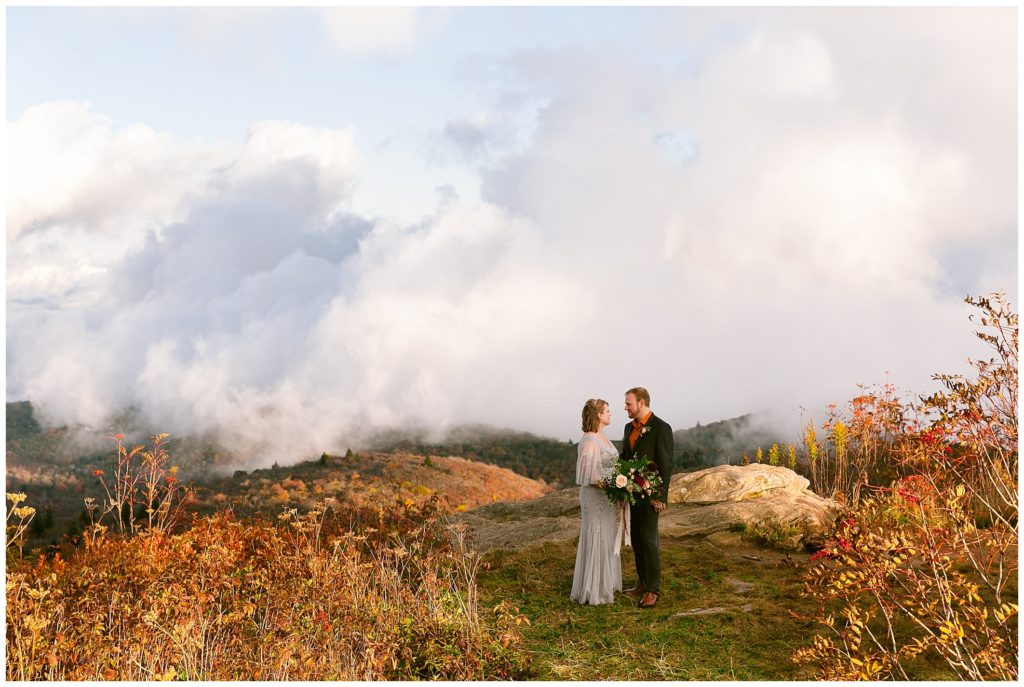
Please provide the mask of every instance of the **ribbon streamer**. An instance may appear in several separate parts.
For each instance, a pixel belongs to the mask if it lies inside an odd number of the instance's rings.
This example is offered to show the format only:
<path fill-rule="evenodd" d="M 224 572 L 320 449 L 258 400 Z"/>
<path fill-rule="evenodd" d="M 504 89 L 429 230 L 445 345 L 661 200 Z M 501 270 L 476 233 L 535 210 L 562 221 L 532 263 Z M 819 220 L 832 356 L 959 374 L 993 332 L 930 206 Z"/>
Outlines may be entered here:
<path fill-rule="evenodd" d="M 630 510 L 627 503 L 623 501 L 618 503 L 618 513 L 617 518 L 618 524 L 615 542 L 614 551 L 615 556 L 619 556 L 623 544 L 628 547 L 631 547 L 630 517 Z"/>

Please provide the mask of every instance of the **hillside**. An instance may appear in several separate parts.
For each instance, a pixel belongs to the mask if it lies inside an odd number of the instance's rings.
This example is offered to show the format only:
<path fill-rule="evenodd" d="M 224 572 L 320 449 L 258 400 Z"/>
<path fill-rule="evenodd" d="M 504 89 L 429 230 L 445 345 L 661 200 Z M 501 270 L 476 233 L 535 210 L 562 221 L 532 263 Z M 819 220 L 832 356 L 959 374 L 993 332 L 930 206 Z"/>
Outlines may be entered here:
<path fill-rule="evenodd" d="M 752 413 L 737 417 L 714 422 L 704 425 L 698 424 L 691 428 L 674 431 L 676 470 L 689 470 L 721 464 L 741 464 L 744 453 L 753 459 L 753 455 L 759 447 L 766 450 L 774 443 L 783 443 L 783 439 L 777 434 L 758 426 L 755 422 Z"/>
<path fill-rule="evenodd" d="M 260 512 L 280 512 L 283 508 L 312 509 L 318 501 L 331 498 L 353 507 L 377 505 L 389 506 L 397 501 L 420 505 L 434 497 L 442 498 L 455 510 L 463 510 L 499 501 L 519 501 L 538 498 L 551 490 L 546 484 L 517 474 L 507 469 L 451 456 L 426 456 L 407 453 L 350 453 L 345 456 L 323 455 L 320 460 L 303 462 L 290 466 L 256 470 L 250 473 L 240 471 L 230 478 L 206 481 L 199 494 L 198 510 L 210 512 L 229 505 L 239 516 Z"/>
<path fill-rule="evenodd" d="M 530 478 L 543 481 L 559 489 L 574 485 L 577 450 L 575 443 L 537 436 L 532 434 L 482 425 L 468 425 L 451 429 L 441 439 L 432 440 L 423 432 L 381 432 L 368 442 L 371 451 L 394 451 L 424 455 L 458 456 L 471 460 L 503 467 Z"/>
<path fill-rule="evenodd" d="M 179 479 L 196 487 L 196 501 L 189 510 L 206 515 L 230 507 L 238 516 L 261 513 L 274 515 L 289 507 L 309 511 L 316 502 L 330 497 L 354 509 L 366 505 L 391 507 L 396 501 L 421 505 L 437 496 L 453 510 L 472 508 L 498 501 L 515 501 L 536 498 L 551 490 L 551 486 L 508 469 L 475 460 L 474 444 L 465 441 L 457 447 L 469 455 L 465 458 L 436 451 L 419 453 L 392 448 L 390 452 L 350 452 L 344 456 L 323 455 L 318 459 L 223 476 L 223 466 L 239 462 L 241 457 L 228 454 L 203 438 L 173 438 L 169 446 L 171 464 L 180 465 Z M 26 536 L 27 549 L 59 545 L 67 535 L 76 540 L 87 521 L 83 500 L 88 496 L 102 501 L 103 489 L 93 471 L 112 471 L 115 443 L 101 432 L 67 428 L 42 429 L 34 418 L 31 403 L 7 403 L 8 433 L 6 451 L 7 492 L 24 492 L 37 513 Z M 522 436 L 510 447 L 490 438 L 489 455 L 537 455 L 536 446 L 558 442 Z M 130 437 L 125 443 L 145 442 L 145 438 Z"/>
<path fill-rule="evenodd" d="M 529 433 L 483 425 L 466 425 L 452 428 L 438 439 L 425 429 L 382 430 L 361 443 L 367 452 L 451 456 L 502 467 L 535 480 L 542 480 L 556 489 L 574 485 L 577 444 L 572 441 L 561 441 Z M 70 470 L 74 474 L 86 474 L 93 468 L 87 458 L 101 460 L 111 442 L 102 440 L 99 432 L 62 428 L 40 429 L 29 402 L 7 403 L 7 465 L 27 466 L 57 462 L 66 465 L 81 461 L 82 470 Z M 766 449 L 773 443 L 783 443 L 779 436 L 758 426 L 751 414 L 675 431 L 675 470 L 690 470 L 725 463 L 739 464 L 744 454 L 752 456 L 758 447 Z M 214 478 L 245 462 L 245 458 L 219 445 L 213 437 L 174 437 L 176 459 L 190 478 L 201 479 Z M 125 411 L 116 426 L 132 439 L 141 440 L 158 430 L 142 427 L 134 412 Z M 613 443 L 620 444 L 615 432 L 611 432 Z"/>
<path fill-rule="evenodd" d="M 319 499 L 329 497 L 358 503 L 399 499 L 418 503 L 435 495 L 447 497 L 452 508 L 471 508 L 498 500 L 522 500 L 573 485 L 577 444 L 483 425 L 454 427 L 439 439 L 422 430 L 379 432 L 367 441 L 368 450 L 345 456 L 328 456 L 295 464 L 224 475 L 234 465 L 244 464 L 246 457 L 234 454 L 207 437 L 171 437 L 172 462 L 182 468 L 179 477 L 198 486 L 196 510 L 207 513 L 229 506 L 241 514 L 292 507 L 308 510 Z M 29 545 L 56 545 L 65 534 L 77 535 L 86 522 L 82 499 L 102 495 L 93 471 L 110 467 L 114 442 L 102 432 L 78 428 L 41 428 L 29 402 L 7 403 L 6 475 L 9 491 L 24 492 L 40 512 L 29 534 Z M 740 463 L 743 455 L 777 440 L 754 427 L 750 414 L 676 432 L 676 472 L 725 462 Z M 146 436 L 135 413 L 126 410 L 117 425 L 129 434 L 126 444 L 144 441 Z"/>

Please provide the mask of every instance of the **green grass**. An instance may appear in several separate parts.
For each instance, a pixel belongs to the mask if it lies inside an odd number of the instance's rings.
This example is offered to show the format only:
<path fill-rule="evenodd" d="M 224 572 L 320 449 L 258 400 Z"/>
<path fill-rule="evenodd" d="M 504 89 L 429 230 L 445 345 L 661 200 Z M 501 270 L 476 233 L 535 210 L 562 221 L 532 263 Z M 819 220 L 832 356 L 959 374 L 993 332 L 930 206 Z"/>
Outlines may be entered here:
<path fill-rule="evenodd" d="M 582 606 L 569 599 L 576 551 L 573 544 L 549 544 L 518 552 L 493 552 L 485 558 L 493 567 L 478 577 L 483 605 L 493 606 L 508 598 L 531 622 L 523 630 L 535 678 L 554 680 L 790 680 L 811 678 L 808 669 L 791 663 L 792 650 L 809 642 L 814 625 L 790 616 L 789 609 L 805 617 L 814 611 L 814 603 L 799 596 L 800 573 L 807 556 L 794 557 L 801 567 L 779 567 L 780 554 L 755 549 L 726 552 L 696 541 L 662 539 L 662 595 L 655 609 L 638 609 L 628 597 L 620 596 L 608 606 Z M 624 549 L 622 560 L 625 586 L 631 586 L 636 581 L 631 549 Z M 675 615 L 686 610 L 722 606 L 736 609 L 715 615 L 682 617 Z M 754 584 L 753 590 L 740 594 L 728 583 L 729 578 Z M 743 559 L 743 553 L 760 557 L 760 562 Z M 746 603 L 754 606 L 748 613 L 739 609 Z"/>

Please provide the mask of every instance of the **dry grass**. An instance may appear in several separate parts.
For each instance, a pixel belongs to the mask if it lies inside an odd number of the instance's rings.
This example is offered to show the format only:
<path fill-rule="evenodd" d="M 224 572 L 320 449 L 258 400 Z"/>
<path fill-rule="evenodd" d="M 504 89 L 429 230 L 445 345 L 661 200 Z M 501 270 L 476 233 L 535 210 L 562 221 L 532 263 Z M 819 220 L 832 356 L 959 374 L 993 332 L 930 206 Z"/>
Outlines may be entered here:
<path fill-rule="evenodd" d="M 238 520 L 227 513 L 196 520 L 187 532 L 171 535 L 155 531 L 131 538 L 98 534 L 67 559 L 40 560 L 33 565 L 9 561 L 7 580 L 7 678 L 16 680 L 151 679 L 230 680 L 502 679 L 522 676 L 516 610 L 506 605 L 481 617 L 475 581 L 477 559 L 443 533 L 436 507 L 409 507 L 399 503 L 392 508 L 360 513 L 321 508 L 304 516 L 286 511 L 279 522 Z"/>

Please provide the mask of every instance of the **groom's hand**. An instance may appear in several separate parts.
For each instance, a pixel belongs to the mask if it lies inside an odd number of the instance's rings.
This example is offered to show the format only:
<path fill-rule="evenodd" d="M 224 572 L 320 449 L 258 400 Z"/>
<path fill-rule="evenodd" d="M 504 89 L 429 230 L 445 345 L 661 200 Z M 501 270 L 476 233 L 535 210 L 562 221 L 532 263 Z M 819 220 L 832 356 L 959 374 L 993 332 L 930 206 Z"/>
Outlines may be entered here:
<path fill-rule="evenodd" d="M 652 500 L 651 503 L 652 507 L 656 513 L 660 513 L 666 508 L 666 504 L 660 501 L 656 500 Z"/>

